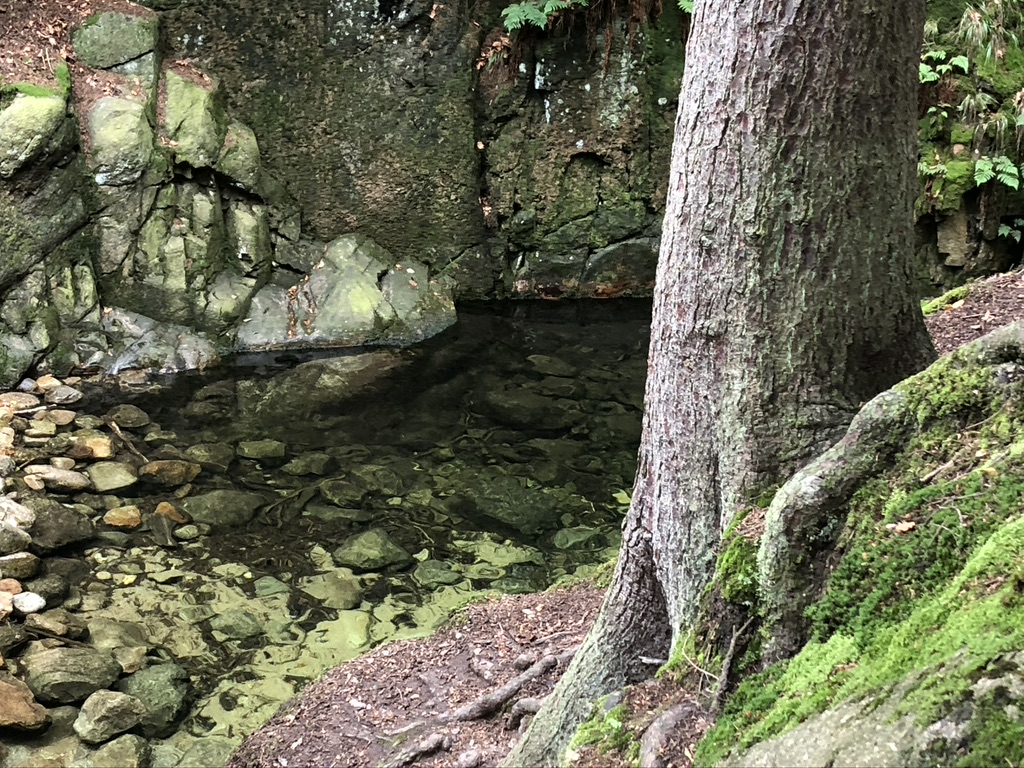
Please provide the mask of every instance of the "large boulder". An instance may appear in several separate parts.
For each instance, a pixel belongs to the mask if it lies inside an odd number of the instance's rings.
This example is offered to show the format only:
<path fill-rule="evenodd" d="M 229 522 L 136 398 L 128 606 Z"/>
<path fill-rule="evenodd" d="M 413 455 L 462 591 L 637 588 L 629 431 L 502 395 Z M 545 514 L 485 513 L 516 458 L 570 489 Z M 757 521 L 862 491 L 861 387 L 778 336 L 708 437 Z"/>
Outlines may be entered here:
<path fill-rule="evenodd" d="M 113 11 L 92 14 L 73 32 L 72 40 L 76 56 L 86 66 L 103 69 L 108 69 L 137 59 L 155 50 L 158 40 L 158 18 L 154 15 L 130 15 Z"/>

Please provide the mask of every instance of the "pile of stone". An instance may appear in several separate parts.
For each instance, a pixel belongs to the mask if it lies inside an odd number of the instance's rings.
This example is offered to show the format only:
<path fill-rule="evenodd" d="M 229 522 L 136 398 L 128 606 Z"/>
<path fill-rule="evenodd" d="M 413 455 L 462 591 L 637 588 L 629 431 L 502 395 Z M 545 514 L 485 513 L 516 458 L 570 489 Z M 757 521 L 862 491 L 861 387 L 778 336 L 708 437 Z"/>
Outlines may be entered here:
<path fill-rule="evenodd" d="M 144 509 L 113 494 L 141 483 L 166 491 L 172 500 L 186 495 L 201 466 L 161 450 L 168 438 L 139 407 L 118 405 L 101 418 L 72 410 L 83 397 L 76 380 L 47 376 L 22 382 L 17 391 L 0 394 L 0 737 L 0 764 L 10 767 L 43 763 L 58 753 L 81 765 L 144 765 L 152 759 L 147 738 L 168 734 L 184 708 L 189 685 L 184 669 L 154 654 L 133 626 L 107 622 L 87 623 L 70 611 L 83 602 L 78 583 L 90 572 L 87 563 L 65 555 L 88 542 L 117 542 L 125 530 L 145 526 L 170 533 L 188 520 L 173 501 L 151 502 Z M 18 738 L 46 732 L 42 740 Z"/>

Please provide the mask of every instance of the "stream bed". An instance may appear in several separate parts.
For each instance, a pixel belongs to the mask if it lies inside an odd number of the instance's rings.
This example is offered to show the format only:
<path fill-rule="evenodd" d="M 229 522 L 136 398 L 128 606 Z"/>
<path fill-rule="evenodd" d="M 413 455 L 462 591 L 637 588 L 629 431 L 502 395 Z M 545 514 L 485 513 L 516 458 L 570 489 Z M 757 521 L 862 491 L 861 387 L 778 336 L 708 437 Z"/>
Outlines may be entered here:
<path fill-rule="evenodd" d="M 113 461 L 78 460 L 93 486 L 79 493 L 49 494 L 93 519 L 93 535 L 73 552 L 60 550 L 47 567 L 64 575 L 66 590 L 53 592 L 95 644 L 111 650 L 125 674 L 171 694 L 161 711 L 130 730 L 146 745 L 145 765 L 222 765 L 233 748 L 308 682 L 378 642 L 430 633 L 466 602 L 488 594 L 534 592 L 614 558 L 640 437 L 650 304 L 644 301 L 531 303 L 462 308 L 457 326 L 416 348 L 251 356 L 209 373 L 158 377 L 132 374 L 83 385 L 75 423 L 58 430 L 74 442 L 110 426 L 124 448 Z M 80 701 L 51 708 L 52 723 L 44 733 L 11 738 L 3 765 L 99 763 L 107 759 L 75 738 Z M 107 480 L 98 465 L 119 463 L 128 480 Z"/>

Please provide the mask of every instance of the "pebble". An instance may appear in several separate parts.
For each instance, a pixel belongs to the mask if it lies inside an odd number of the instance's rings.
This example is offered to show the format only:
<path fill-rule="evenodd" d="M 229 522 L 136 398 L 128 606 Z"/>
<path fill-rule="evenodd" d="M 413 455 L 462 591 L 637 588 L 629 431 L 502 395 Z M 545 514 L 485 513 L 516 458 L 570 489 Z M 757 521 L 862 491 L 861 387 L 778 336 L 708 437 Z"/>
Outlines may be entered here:
<path fill-rule="evenodd" d="M 14 595 L 21 593 L 23 591 L 22 586 L 19 581 L 13 578 L 2 578 L 0 581 L 0 592 L 5 592 Z"/>
<path fill-rule="evenodd" d="M 96 579 L 102 581 L 110 581 L 114 575 L 111 572 L 104 570 L 100 570 L 94 574 Z"/>
<path fill-rule="evenodd" d="M 46 606 L 46 600 L 40 595 L 33 592 L 22 592 L 13 596 L 13 607 L 15 612 L 24 616 L 42 611 Z"/>
<path fill-rule="evenodd" d="M 71 404 L 80 401 L 84 395 L 80 391 L 71 387 L 62 384 L 56 388 L 47 392 L 45 396 L 45 400 L 48 404 L 65 405 Z"/>
<path fill-rule="evenodd" d="M 41 417 L 59 426 L 65 426 L 69 425 L 75 421 L 78 415 L 75 411 L 63 409 L 52 409 L 45 412 Z"/>
<path fill-rule="evenodd" d="M 175 538 L 185 541 L 189 541 L 197 538 L 201 535 L 198 526 L 191 524 L 181 526 L 174 531 Z"/>
<path fill-rule="evenodd" d="M 50 464 L 58 469 L 67 470 L 72 470 L 76 464 L 75 460 L 68 457 L 61 456 L 59 457 L 54 457 L 50 459 Z"/>
<path fill-rule="evenodd" d="M 171 503 L 164 501 L 158 504 L 154 510 L 154 514 L 164 517 L 176 523 L 183 524 L 188 523 L 188 518 L 182 513 Z"/>
<path fill-rule="evenodd" d="M 118 506 L 110 510 L 103 515 L 103 523 L 114 527 L 134 529 L 141 525 L 142 521 L 140 508 L 135 505 Z"/>

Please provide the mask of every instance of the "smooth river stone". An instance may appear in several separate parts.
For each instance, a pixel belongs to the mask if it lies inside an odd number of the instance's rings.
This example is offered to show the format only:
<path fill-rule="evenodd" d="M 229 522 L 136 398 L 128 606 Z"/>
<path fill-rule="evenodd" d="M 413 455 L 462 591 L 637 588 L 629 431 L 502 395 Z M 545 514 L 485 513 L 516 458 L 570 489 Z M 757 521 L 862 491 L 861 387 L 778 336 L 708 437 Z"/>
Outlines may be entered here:
<path fill-rule="evenodd" d="M 140 507 L 133 505 L 126 505 L 111 509 L 104 514 L 103 518 L 103 522 L 108 525 L 113 527 L 134 529 L 141 525 L 142 520 Z"/>
<path fill-rule="evenodd" d="M 43 482 L 46 488 L 52 491 L 66 493 L 71 493 L 84 490 L 90 487 L 90 478 L 83 473 L 67 469 L 63 469 L 50 465 L 28 465 L 24 470 L 26 475 L 33 475 L 39 477 Z"/>
<path fill-rule="evenodd" d="M 8 392 L 0 394 L 0 408 L 4 408 L 17 411 L 38 407 L 41 403 L 40 398 L 33 394 L 22 392 Z"/>
<path fill-rule="evenodd" d="M 66 704 L 81 701 L 96 691 L 108 687 L 118 679 L 121 669 L 111 654 L 90 648 L 75 648 L 57 647 L 20 657 L 27 674 L 27 684 L 39 701 L 45 704 Z"/>
<path fill-rule="evenodd" d="M 193 481 L 201 471 L 201 466 L 196 463 L 171 459 L 152 461 L 142 466 L 139 471 L 139 479 L 145 482 L 171 487 L 182 485 Z"/>
<path fill-rule="evenodd" d="M 102 461 L 91 465 L 86 469 L 95 490 L 99 493 L 103 493 L 128 487 L 135 484 L 138 478 L 135 469 L 129 465 L 112 461 Z"/>
<path fill-rule="evenodd" d="M 107 412 L 106 417 L 117 423 L 119 427 L 134 429 L 140 428 L 151 423 L 151 419 L 149 415 L 139 407 L 129 404 L 120 404 L 112 408 Z"/>

